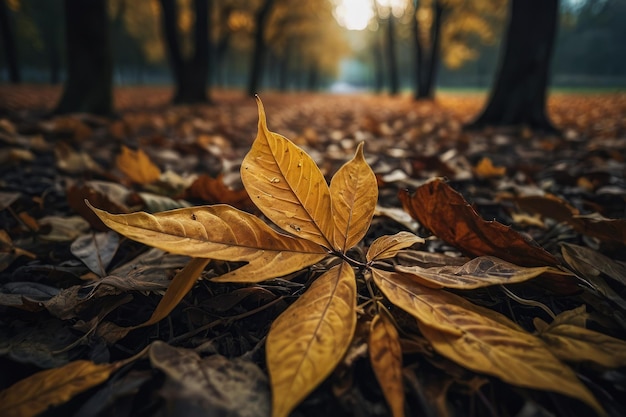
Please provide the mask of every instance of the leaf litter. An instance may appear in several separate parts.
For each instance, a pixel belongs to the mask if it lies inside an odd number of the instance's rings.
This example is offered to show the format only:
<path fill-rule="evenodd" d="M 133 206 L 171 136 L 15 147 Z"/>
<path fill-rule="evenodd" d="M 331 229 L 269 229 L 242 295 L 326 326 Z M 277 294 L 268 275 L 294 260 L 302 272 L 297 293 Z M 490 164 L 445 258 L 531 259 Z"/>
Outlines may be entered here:
<path fill-rule="evenodd" d="M 460 126 L 480 109 L 480 99 L 444 96 L 436 103 L 414 103 L 402 98 L 268 95 L 257 120 L 254 104 L 224 93 L 221 104 L 207 108 L 127 111 L 115 122 L 67 117 L 40 125 L 19 112 L 4 120 L 2 140 L 10 146 L 29 146 L 23 132 L 38 130 L 32 157 L 12 159 L 2 170 L 2 267 L 0 271 L 1 359 L 11 371 L 1 378 L 2 415 L 36 415 L 52 406 L 68 415 L 94 409 L 94 415 L 113 415 L 118 405 L 141 392 L 143 404 L 127 408 L 129 415 L 153 415 L 163 403 L 182 413 L 216 411 L 237 415 L 354 415 L 411 415 L 437 410 L 437 415 L 516 414 L 529 407 L 558 415 L 589 413 L 620 415 L 625 411 L 619 400 L 623 392 L 625 335 L 624 302 L 625 125 L 626 100 L 620 95 L 590 96 L 576 101 L 578 106 L 602 106 L 613 123 L 587 117 L 583 123 L 558 95 L 550 102 L 551 115 L 564 134 L 544 137 L 526 130 L 463 132 Z M 37 322 L 56 325 L 57 332 L 36 332 Z M 68 375 L 78 375 L 72 384 L 64 383 Z M 146 368 L 157 378 L 145 378 Z M 44 386 L 46 395 L 34 396 Z"/>

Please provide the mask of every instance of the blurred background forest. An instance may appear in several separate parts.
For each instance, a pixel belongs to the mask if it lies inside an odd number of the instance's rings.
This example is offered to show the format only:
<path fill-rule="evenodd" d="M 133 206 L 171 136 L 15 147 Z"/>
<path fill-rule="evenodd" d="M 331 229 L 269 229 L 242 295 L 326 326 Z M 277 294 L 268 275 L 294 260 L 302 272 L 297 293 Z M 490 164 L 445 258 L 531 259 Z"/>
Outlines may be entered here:
<path fill-rule="evenodd" d="M 172 47 L 177 48 L 182 61 L 194 61 L 194 44 L 207 32 L 206 63 L 210 86 L 254 92 L 261 90 L 401 91 L 412 88 L 415 77 L 415 38 L 425 45 L 422 52 L 426 64 L 435 41 L 440 44 L 439 54 L 434 59 L 434 86 L 446 88 L 489 89 L 498 65 L 501 39 L 507 23 L 507 0 L 291 0 L 110 0 L 101 2 L 107 9 L 113 85 L 167 85 L 173 83 Z M 552 87 L 584 87 L 618 89 L 626 87 L 626 0 L 562 0 L 559 5 L 558 29 L 550 71 Z M 59 0 L 0 0 L 0 18 L 3 42 L 0 55 L 0 82 L 61 84 L 67 79 L 65 3 Z M 198 7 L 207 7 L 207 22 L 195 18 Z M 168 40 L 168 23 L 174 34 Z"/>

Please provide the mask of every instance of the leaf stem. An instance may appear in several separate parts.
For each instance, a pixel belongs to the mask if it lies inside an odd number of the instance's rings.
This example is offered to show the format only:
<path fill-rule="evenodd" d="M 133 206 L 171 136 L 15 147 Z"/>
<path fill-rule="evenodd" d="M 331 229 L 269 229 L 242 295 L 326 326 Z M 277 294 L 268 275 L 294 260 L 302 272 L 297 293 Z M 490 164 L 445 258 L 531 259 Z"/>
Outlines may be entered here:
<path fill-rule="evenodd" d="M 359 268 L 360 271 L 363 271 L 369 267 L 368 264 L 359 261 L 352 258 L 351 258 L 344 253 L 339 251 L 331 251 L 330 253 L 340 258 L 344 261 L 351 265 L 351 266 Z"/>

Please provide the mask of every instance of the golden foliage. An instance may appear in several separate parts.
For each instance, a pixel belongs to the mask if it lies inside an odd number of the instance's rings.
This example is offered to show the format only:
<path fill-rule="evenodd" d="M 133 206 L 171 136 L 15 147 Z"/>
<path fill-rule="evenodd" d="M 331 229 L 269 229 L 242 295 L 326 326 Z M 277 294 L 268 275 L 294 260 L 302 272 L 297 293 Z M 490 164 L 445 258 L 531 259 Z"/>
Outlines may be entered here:
<path fill-rule="evenodd" d="M 438 179 L 419 187 L 414 195 L 399 194 L 406 210 L 441 239 L 476 258 L 466 263 L 428 268 L 415 265 L 402 266 L 392 259 L 424 239 L 409 232 L 377 238 L 364 253 L 365 262 L 352 258 L 352 248 L 362 242 L 373 218 L 378 194 L 376 177 L 364 158 L 362 143 L 356 149 L 355 156 L 337 171 L 329 185 L 312 158 L 288 139 L 268 130 L 263 106 L 258 99 L 259 122 L 257 136 L 241 167 L 242 182 L 256 207 L 283 232 L 279 232 L 255 216 L 227 205 L 191 207 L 152 214 L 142 212 L 116 215 L 89 206 L 105 225 L 132 239 L 177 254 L 192 256 L 190 263 L 177 274 L 150 319 L 136 328 L 156 323 L 170 313 L 191 288 L 211 259 L 247 263 L 243 266 L 213 280 L 228 282 L 258 282 L 301 270 L 329 256 L 335 264 L 324 272 L 272 323 L 266 342 L 266 358 L 273 395 L 272 416 L 285 417 L 333 371 L 349 349 L 359 319 L 371 320 L 368 340 L 371 364 L 394 417 L 404 414 L 404 397 L 402 379 L 402 351 L 394 322 L 376 298 L 379 290 L 389 302 L 416 318 L 421 333 L 438 353 L 472 371 L 494 376 L 516 386 L 555 392 L 577 398 L 603 414 L 602 407 L 561 358 L 574 361 L 591 361 L 610 367 L 624 365 L 624 356 L 610 357 L 609 351 L 623 348 L 624 342 L 581 327 L 581 314 L 565 314 L 549 325 L 536 319 L 539 336 L 534 336 L 500 313 L 471 303 L 462 297 L 437 288 L 448 287 L 461 290 L 526 281 L 548 271 L 554 274 L 558 260 L 500 223 L 484 222 L 460 194 Z M 357 308 L 357 280 L 365 278 L 374 309 Z M 133 328 L 120 328 L 123 333 Z"/>
<path fill-rule="evenodd" d="M 148 184 L 157 181 L 161 174 L 160 170 L 141 149 L 135 151 L 123 145 L 121 154 L 116 157 L 116 166 L 132 181 L 139 184 Z"/>
<path fill-rule="evenodd" d="M 334 370 L 349 346 L 356 327 L 356 284 L 354 272 L 351 266 L 344 262 L 334 267 L 317 279 L 305 293 L 274 321 L 267 338 L 266 350 L 273 395 L 272 417 L 286 417 L 292 410 L 302 400 Z"/>
<path fill-rule="evenodd" d="M 77 395 L 107 380 L 110 374 L 118 367 L 114 364 L 97 364 L 93 362 L 84 360 L 78 360 L 61 367 L 38 372 L 18 382 L 0 393 L 0 414 L 6 417 L 29 417 L 38 415 L 45 411 L 49 408 L 63 403 Z"/>
<path fill-rule="evenodd" d="M 580 399 L 602 414 L 603 410 L 592 394 L 578 379 L 573 371 L 555 357 L 541 340 L 528 333 L 504 316 L 496 312 L 473 304 L 461 297 L 442 290 L 433 290 L 422 286 L 398 274 L 381 271 L 375 271 L 373 275 L 376 284 L 390 301 L 416 318 L 422 333 L 431 343 L 437 352 L 467 368 L 479 372 L 496 376 L 509 383 L 520 386 L 556 392 Z"/>

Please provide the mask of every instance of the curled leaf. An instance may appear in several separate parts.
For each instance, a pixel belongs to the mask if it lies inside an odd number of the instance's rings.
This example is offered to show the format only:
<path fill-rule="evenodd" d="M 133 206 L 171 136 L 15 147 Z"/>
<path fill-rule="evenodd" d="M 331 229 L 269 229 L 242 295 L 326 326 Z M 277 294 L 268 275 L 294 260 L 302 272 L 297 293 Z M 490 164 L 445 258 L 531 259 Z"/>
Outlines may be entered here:
<path fill-rule="evenodd" d="M 473 289 L 493 285 L 519 283 L 529 280 L 553 269 L 549 267 L 540 267 L 524 268 L 491 256 L 483 256 L 474 259 L 460 266 L 447 266 L 424 268 L 417 266 L 405 266 L 399 265 L 395 267 L 396 271 L 410 275 L 424 285 L 433 288 L 444 288 Z"/>
<path fill-rule="evenodd" d="M 484 221 L 461 195 L 441 180 L 438 179 L 427 183 L 418 188 L 413 196 L 406 191 L 399 194 L 403 207 L 420 223 L 438 237 L 468 254 L 475 256 L 491 255 L 516 264 L 534 266 L 554 266 L 558 264 L 558 260 L 545 250 L 535 245 L 514 230 L 495 221 Z"/>
<path fill-rule="evenodd" d="M 424 243 L 424 239 L 409 232 L 402 231 L 394 235 L 385 235 L 375 240 L 370 246 L 366 255 L 368 262 L 384 259 L 391 258 L 397 255 L 400 250 L 405 249 L 417 243 Z"/>

